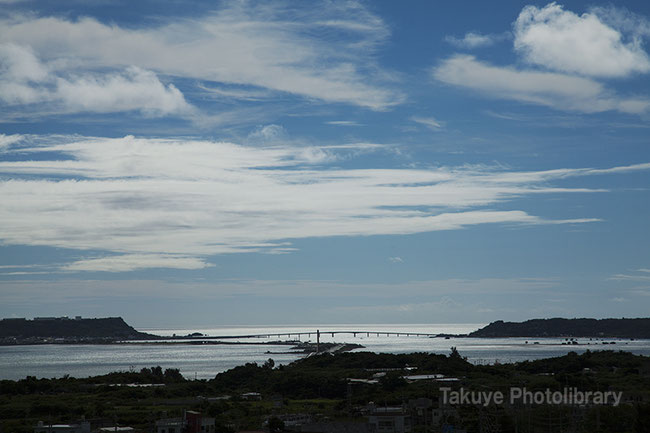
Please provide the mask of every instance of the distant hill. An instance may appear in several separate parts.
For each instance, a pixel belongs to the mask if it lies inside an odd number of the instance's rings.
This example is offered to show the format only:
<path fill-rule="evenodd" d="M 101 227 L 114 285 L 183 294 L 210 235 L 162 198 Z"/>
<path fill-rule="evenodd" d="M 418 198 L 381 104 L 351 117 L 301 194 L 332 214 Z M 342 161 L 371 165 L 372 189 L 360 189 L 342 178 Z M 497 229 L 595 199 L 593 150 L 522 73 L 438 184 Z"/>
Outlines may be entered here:
<path fill-rule="evenodd" d="M 512 322 L 496 321 L 468 335 L 472 337 L 484 337 L 488 338 L 503 337 L 610 337 L 650 339 L 650 318 L 620 319 L 589 319 L 585 318 L 577 319 L 551 318 L 553 319 L 535 319 L 522 322 Z"/>
<path fill-rule="evenodd" d="M 57 318 L 38 318 L 33 320 L 21 319 L 0 319 L 0 338 L 16 338 L 22 340 L 32 338 L 44 338 L 87 339 L 91 338 L 102 339 L 134 339 L 157 338 L 154 336 L 140 332 L 131 327 L 120 317 L 113 317 L 109 318 L 79 319 Z"/>

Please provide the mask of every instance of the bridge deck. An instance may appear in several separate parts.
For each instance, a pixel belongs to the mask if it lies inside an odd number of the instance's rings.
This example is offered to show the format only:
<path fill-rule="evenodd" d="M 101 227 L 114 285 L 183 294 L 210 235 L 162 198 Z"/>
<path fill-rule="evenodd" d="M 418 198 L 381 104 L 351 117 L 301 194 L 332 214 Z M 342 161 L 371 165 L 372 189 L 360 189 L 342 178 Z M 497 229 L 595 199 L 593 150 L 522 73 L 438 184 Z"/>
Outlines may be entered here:
<path fill-rule="evenodd" d="M 352 334 L 355 338 L 357 335 L 362 336 L 396 336 L 398 337 L 403 336 L 408 337 L 412 336 L 419 337 L 437 337 L 445 335 L 443 334 L 426 333 L 416 332 L 402 332 L 380 331 L 352 331 L 339 330 L 335 331 L 310 331 L 302 332 L 280 333 L 265 333 L 259 334 L 237 335 L 203 336 L 195 336 L 175 337 L 173 338 L 210 340 L 215 339 L 227 339 L 250 338 L 259 338 L 286 337 L 290 338 L 293 337 L 308 336 L 308 337 L 320 335 L 321 336 L 330 335 L 333 337 L 337 334 Z"/>

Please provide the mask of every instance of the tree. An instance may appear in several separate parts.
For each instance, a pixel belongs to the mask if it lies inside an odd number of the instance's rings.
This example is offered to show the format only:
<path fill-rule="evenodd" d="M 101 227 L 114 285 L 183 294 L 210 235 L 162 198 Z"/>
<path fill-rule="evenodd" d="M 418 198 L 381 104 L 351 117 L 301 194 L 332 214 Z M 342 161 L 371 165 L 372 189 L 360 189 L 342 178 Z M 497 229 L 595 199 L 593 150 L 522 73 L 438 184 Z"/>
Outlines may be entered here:
<path fill-rule="evenodd" d="M 165 369 L 164 374 L 165 382 L 181 382 L 185 381 L 185 378 L 181 374 L 179 369 L 175 369 L 169 368 L 171 369 Z"/>
<path fill-rule="evenodd" d="M 268 421 L 269 431 L 270 433 L 274 433 L 283 432 L 285 427 L 285 426 L 284 422 L 280 419 L 276 417 L 270 417 Z"/>

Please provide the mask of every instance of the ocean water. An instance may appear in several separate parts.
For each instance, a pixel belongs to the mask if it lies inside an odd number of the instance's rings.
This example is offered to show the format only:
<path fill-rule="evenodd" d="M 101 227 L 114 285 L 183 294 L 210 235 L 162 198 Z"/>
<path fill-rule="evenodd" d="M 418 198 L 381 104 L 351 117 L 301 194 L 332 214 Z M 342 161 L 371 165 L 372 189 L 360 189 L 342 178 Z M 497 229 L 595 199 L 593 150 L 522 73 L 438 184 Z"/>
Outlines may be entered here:
<path fill-rule="evenodd" d="M 287 353 L 291 346 L 277 345 L 151 345 L 131 343 L 116 345 L 56 345 L 0 346 L 0 379 L 19 379 L 27 376 L 46 377 L 60 377 L 66 374 L 76 377 L 86 377 L 116 371 L 129 371 L 159 365 L 164 368 L 178 368 L 186 378 L 211 379 L 218 373 L 248 362 L 262 363 L 271 357 L 277 364 L 286 364 L 300 358 L 303 354 Z M 424 352 L 448 354 L 452 347 L 457 347 L 461 355 L 474 363 L 515 362 L 563 355 L 571 351 L 581 353 L 587 350 L 623 350 L 638 354 L 650 356 L 650 340 L 606 339 L 607 345 L 597 339 L 578 339 L 579 345 L 563 345 L 564 339 L 556 338 L 533 339 L 517 338 L 489 339 L 467 338 L 434 338 L 410 336 L 387 336 L 381 332 L 466 334 L 480 328 L 483 324 L 423 325 L 370 325 L 273 326 L 269 327 L 224 327 L 208 329 L 138 329 L 142 331 L 164 336 L 185 335 L 196 332 L 212 336 L 313 332 L 312 337 L 302 336 L 301 341 L 316 341 L 316 329 L 321 330 L 321 342 L 356 343 L 365 347 L 359 351 L 371 351 L 379 353 L 399 353 Z M 226 341 L 257 342 L 273 342 L 279 339 L 271 335 L 267 338 L 241 339 L 230 339 Z M 351 334 L 328 334 L 327 331 L 349 331 L 360 331 L 355 337 Z"/>

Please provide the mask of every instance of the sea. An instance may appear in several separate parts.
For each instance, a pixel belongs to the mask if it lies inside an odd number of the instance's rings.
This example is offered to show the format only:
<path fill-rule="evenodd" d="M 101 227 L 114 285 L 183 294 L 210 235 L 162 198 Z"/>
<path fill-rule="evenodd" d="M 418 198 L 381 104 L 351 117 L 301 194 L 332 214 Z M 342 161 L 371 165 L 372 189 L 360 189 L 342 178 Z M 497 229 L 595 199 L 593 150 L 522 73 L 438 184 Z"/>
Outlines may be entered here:
<path fill-rule="evenodd" d="M 230 336 L 265 335 L 257 338 L 230 338 L 223 341 L 248 343 L 273 342 L 290 339 L 288 336 L 279 337 L 268 334 L 313 333 L 309 336 L 291 336 L 291 340 L 316 342 L 316 331 L 320 330 L 320 342 L 355 343 L 365 347 L 354 350 L 393 354 L 417 352 L 449 354 L 453 346 L 472 363 L 479 364 L 510 363 L 565 355 L 572 351 L 580 353 L 590 350 L 621 350 L 650 357 L 650 340 L 579 338 L 574 345 L 562 338 L 472 338 L 389 335 L 384 333 L 466 334 L 481 328 L 485 324 L 403 324 L 397 325 L 381 324 L 347 325 L 330 325 L 278 326 L 228 326 L 205 329 L 160 329 L 156 328 L 138 329 L 140 331 L 168 337 L 189 335 L 196 332 L 209 336 Z M 263 363 L 271 357 L 276 365 L 287 364 L 307 355 L 300 353 L 292 353 L 291 346 L 276 344 L 255 345 L 251 344 L 198 345 L 176 344 L 163 345 L 134 343 L 105 345 L 59 344 L 0 346 L 0 379 L 16 380 L 30 376 L 52 378 L 65 376 L 82 377 L 100 375 L 116 371 L 138 371 L 142 368 L 156 366 L 179 369 L 187 379 L 212 379 L 219 373 L 249 362 Z M 358 334 L 331 334 L 331 332 L 352 331 Z"/>

